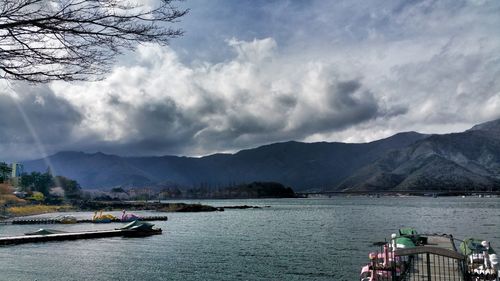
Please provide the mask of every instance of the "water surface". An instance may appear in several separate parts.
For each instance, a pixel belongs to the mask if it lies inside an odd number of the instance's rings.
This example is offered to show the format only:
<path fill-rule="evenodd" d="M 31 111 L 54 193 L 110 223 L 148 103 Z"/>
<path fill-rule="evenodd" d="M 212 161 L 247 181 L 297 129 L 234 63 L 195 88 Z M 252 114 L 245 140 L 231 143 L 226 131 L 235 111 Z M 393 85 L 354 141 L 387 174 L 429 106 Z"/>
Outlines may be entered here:
<path fill-rule="evenodd" d="M 411 226 L 423 233 L 451 233 L 458 237 L 474 236 L 489 239 L 495 248 L 500 249 L 500 198 L 457 198 L 387 197 L 379 198 L 357 197 L 338 197 L 330 199 L 224 200 L 210 201 L 190 201 L 217 206 L 238 205 L 248 205 L 271 206 L 263 209 L 230 210 L 210 213 L 169 213 L 169 221 L 155 223 L 164 230 L 164 234 L 145 238 L 109 238 L 61 242 L 53 242 L 0 247 L 0 281 L 54 280 L 209 280 L 356 280 L 361 266 L 367 262 L 367 253 L 375 248 L 370 244 L 383 240 L 400 227 Z M 68 231 L 81 230 L 110 229 L 121 224 L 78 224 L 68 225 L 0 225 L 0 236 L 16 235 L 46 227 Z M 76 213 L 81 217 L 91 217 L 93 213 Z M 136 212 L 144 214 L 155 214 L 146 212 Z"/>

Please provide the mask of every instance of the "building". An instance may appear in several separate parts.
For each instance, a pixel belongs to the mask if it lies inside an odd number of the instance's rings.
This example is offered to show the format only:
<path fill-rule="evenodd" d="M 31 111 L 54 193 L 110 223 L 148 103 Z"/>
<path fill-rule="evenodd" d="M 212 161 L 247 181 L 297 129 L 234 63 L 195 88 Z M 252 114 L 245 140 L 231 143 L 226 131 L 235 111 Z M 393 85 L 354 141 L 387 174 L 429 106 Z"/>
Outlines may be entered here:
<path fill-rule="evenodd" d="M 11 166 L 12 171 L 11 174 L 11 178 L 13 178 L 20 177 L 24 172 L 24 168 L 23 164 L 19 163 L 12 163 Z"/>
<path fill-rule="evenodd" d="M 16 186 L 16 188 L 19 184 L 19 178 L 24 172 L 24 168 L 23 164 L 19 163 L 12 163 L 11 166 L 11 181 L 12 185 Z"/>

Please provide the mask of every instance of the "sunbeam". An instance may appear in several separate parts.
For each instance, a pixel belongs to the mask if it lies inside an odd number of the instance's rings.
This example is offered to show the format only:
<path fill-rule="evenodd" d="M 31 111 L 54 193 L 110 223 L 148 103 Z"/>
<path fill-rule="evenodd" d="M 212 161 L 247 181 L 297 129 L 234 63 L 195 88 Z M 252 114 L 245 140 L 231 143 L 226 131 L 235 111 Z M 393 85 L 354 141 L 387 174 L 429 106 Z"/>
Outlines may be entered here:
<path fill-rule="evenodd" d="M 33 124 L 23 108 L 19 103 L 19 101 L 14 97 L 8 94 L 7 95 L 12 101 L 21 117 L 26 128 L 33 139 L 36 148 L 42 157 L 44 161 L 52 175 L 58 175 L 52 164 L 49 157 L 44 144 L 40 139 L 37 132 L 34 127 Z M 8 81 L 6 85 L 12 92 L 16 93 L 15 89 L 11 85 Z M 61 185 L 57 177 L 54 177 L 55 182 L 56 186 L 61 186 Z"/>

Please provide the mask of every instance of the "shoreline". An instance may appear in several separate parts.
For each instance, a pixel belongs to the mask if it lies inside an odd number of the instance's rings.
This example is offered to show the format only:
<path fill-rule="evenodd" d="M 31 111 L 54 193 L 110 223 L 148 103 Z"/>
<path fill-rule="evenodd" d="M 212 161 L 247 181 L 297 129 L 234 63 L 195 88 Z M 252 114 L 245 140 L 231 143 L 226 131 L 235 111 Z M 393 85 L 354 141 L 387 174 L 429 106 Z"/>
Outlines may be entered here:
<path fill-rule="evenodd" d="M 14 212 L 8 212 L 2 217 L 0 217 L 0 222 L 5 222 L 13 219 L 51 213 L 83 212 L 108 211 L 120 211 L 124 210 L 131 211 L 146 211 L 169 212 L 221 212 L 227 209 L 252 209 L 269 208 L 270 206 L 262 206 L 239 205 L 216 207 L 199 203 L 165 202 L 118 201 L 82 201 L 80 202 L 74 202 L 73 204 L 59 205 L 36 205 L 12 206 L 5 209 L 7 210 L 15 208 Z"/>

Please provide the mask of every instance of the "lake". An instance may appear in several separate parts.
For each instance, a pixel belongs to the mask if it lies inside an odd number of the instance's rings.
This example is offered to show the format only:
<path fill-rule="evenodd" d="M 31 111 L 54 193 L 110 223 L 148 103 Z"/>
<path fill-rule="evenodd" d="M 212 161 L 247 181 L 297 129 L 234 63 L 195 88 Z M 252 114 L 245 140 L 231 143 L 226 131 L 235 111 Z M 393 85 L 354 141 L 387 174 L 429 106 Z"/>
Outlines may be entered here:
<path fill-rule="evenodd" d="M 361 265 L 368 263 L 368 252 L 375 249 L 373 242 L 382 241 L 400 228 L 408 226 L 416 228 L 420 233 L 447 233 L 459 238 L 472 236 L 491 240 L 493 248 L 500 249 L 500 198 L 477 198 L 383 197 L 379 198 L 359 197 L 337 197 L 328 199 L 209 200 L 179 201 L 174 202 L 197 202 L 215 206 L 246 205 L 271 206 L 263 209 L 227 210 L 223 212 L 199 213 L 169 213 L 169 221 L 155 223 L 164 230 L 163 234 L 144 238 L 109 238 L 61 242 L 53 242 L 0 247 L 0 281 L 52 280 L 208 280 L 357 280 Z M 74 225 L 0 225 L 0 236 L 16 235 L 42 228 L 51 228 L 69 231 L 80 230 L 111 229 L 121 224 L 78 224 Z M 74 213 L 80 217 L 91 217 L 92 213 Z M 155 214 L 146 212 L 135 212 L 139 214 Z"/>

